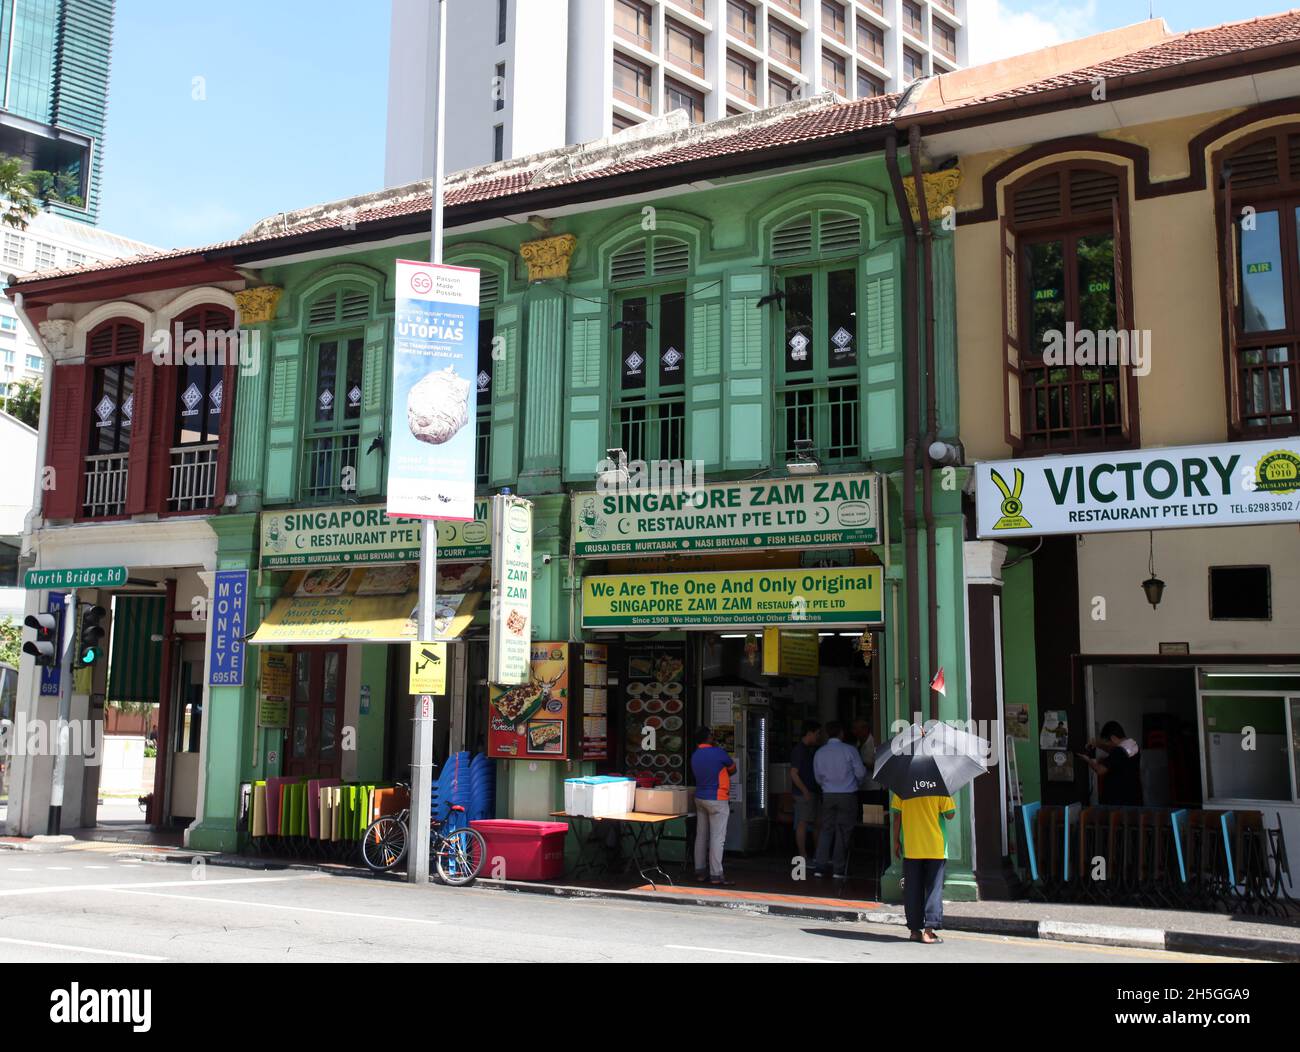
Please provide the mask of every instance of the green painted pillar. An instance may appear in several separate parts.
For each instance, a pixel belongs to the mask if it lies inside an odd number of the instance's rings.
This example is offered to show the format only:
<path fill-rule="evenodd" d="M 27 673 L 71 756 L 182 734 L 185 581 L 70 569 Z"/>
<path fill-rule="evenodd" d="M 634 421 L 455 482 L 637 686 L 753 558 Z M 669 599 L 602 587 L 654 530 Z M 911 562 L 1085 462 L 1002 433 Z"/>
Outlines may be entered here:
<path fill-rule="evenodd" d="M 517 492 L 526 496 L 561 490 L 563 380 L 565 364 L 565 298 L 559 286 L 548 283 L 533 285 L 527 298 L 525 370 L 523 393 L 523 436 L 521 469 Z"/>
<path fill-rule="evenodd" d="M 251 647 L 245 654 L 244 687 L 209 687 L 205 707 L 201 817 L 186 832 L 186 846 L 202 850 L 237 851 L 241 844 L 237 829 L 240 785 L 246 778 L 250 764 L 252 725 L 255 721 L 257 658 Z M 250 595 L 248 632 L 252 630 L 258 605 L 257 586 L 258 518 L 255 514 L 214 516 L 209 522 L 218 539 L 216 569 L 221 570 L 250 570 Z"/>

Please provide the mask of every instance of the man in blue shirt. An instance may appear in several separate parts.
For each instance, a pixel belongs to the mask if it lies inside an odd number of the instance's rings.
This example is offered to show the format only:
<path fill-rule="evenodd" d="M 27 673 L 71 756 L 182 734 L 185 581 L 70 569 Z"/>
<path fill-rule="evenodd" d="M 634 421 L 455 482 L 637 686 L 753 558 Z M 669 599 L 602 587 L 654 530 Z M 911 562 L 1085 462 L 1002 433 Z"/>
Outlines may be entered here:
<path fill-rule="evenodd" d="M 723 873 L 723 856 L 728 818 L 731 777 L 738 768 L 727 752 L 715 743 L 710 727 L 700 727 L 695 734 L 696 748 L 690 763 L 696 786 L 696 805 L 697 827 L 695 847 L 695 878 L 701 882 L 708 878 L 713 885 L 730 886 L 735 883 L 725 879 Z"/>
<path fill-rule="evenodd" d="M 808 860 L 807 845 L 809 831 L 816 831 L 820 799 L 820 791 L 814 772 L 814 761 L 821 725 L 815 719 L 803 722 L 800 740 L 793 746 L 790 756 L 790 774 L 793 791 L 794 819 L 795 835 L 798 857 Z"/>
<path fill-rule="evenodd" d="M 859 816 L 858 789 L 868 776 L 858 750 L 842 740 L 843 728 L 839 722 L 833 721 L 826 725 L 827 741 L 814 756 L 814 774 L 822 792 L 822 816 L 814 876 L 827 876 L 833 858 L 833 876 L 839 880 L 846 879 L 850 836 Z"/>

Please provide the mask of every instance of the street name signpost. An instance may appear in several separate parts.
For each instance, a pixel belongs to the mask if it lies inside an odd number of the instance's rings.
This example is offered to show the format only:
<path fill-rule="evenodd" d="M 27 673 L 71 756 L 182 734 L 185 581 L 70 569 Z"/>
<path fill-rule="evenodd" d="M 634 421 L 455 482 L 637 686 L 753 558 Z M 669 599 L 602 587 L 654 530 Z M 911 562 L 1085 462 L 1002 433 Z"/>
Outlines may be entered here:
<path fill-rule="evenodd" d="M 128 572 L 124 566 L 63 569 L 33 569 L 26 572 L 24 584 L 27 590 L 35 590 L 73 588 L 104 588 L 121 587 L 127 583 Z"/>

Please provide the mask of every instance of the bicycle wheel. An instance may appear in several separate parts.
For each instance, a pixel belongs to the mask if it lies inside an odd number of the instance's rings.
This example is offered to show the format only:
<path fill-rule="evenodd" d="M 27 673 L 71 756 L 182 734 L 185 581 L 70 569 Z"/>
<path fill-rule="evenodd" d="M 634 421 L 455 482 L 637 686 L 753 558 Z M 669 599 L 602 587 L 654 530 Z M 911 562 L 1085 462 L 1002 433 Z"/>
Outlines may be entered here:
<path fill-rule="evenodd" d="M 362 838 L 362 857 L 366 865 L 375 872 L 383 872 L 393 869 L 404 859 L 408 846 L 408 831 L 405 823 L 395 816 L 382 816 L 370 824 Z"/>
<path fill-rule="evenodd" d="M 437 842 L 435 851 L 436 869 L 443 882 L 453 886 L 464 886 L 470 884 L 478 876 L 486 862 L 487 848 L 485 840 L 477 830 L 467 827 L 451 832 Z"/>

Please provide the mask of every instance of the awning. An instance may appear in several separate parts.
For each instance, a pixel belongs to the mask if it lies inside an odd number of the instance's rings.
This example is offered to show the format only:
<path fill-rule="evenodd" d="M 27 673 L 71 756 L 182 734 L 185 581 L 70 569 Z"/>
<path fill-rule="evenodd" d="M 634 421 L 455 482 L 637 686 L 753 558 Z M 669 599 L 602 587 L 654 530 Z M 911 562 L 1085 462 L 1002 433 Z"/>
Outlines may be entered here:
<path fill-rule="evenodd" d="M 417 572 L 414 566 L 403 565 L 360 569 L 336 567 L 293 573 L 267 616 L 248 642 L 255 645 L 321 644 L 359 642 L 398 643 L 417 640 L 418 610 Z M 481 566 L 469 568 L 440 567 L 436 618 L 437 640 L 451 640 L 463 635 L 482 599 L 483 591 L 469 588 L 485 574 Z"/>
<path fill-rule="evenodd" d="M 111 626 L 111 642 L 107 696 L 110 702 L 137 703 L 157 703 L 160 699 L 162 655 L 162 637 L 165 633 L 166 600 L 164 596 L 117 596 L 114 601 L 114 614 Z"/>

